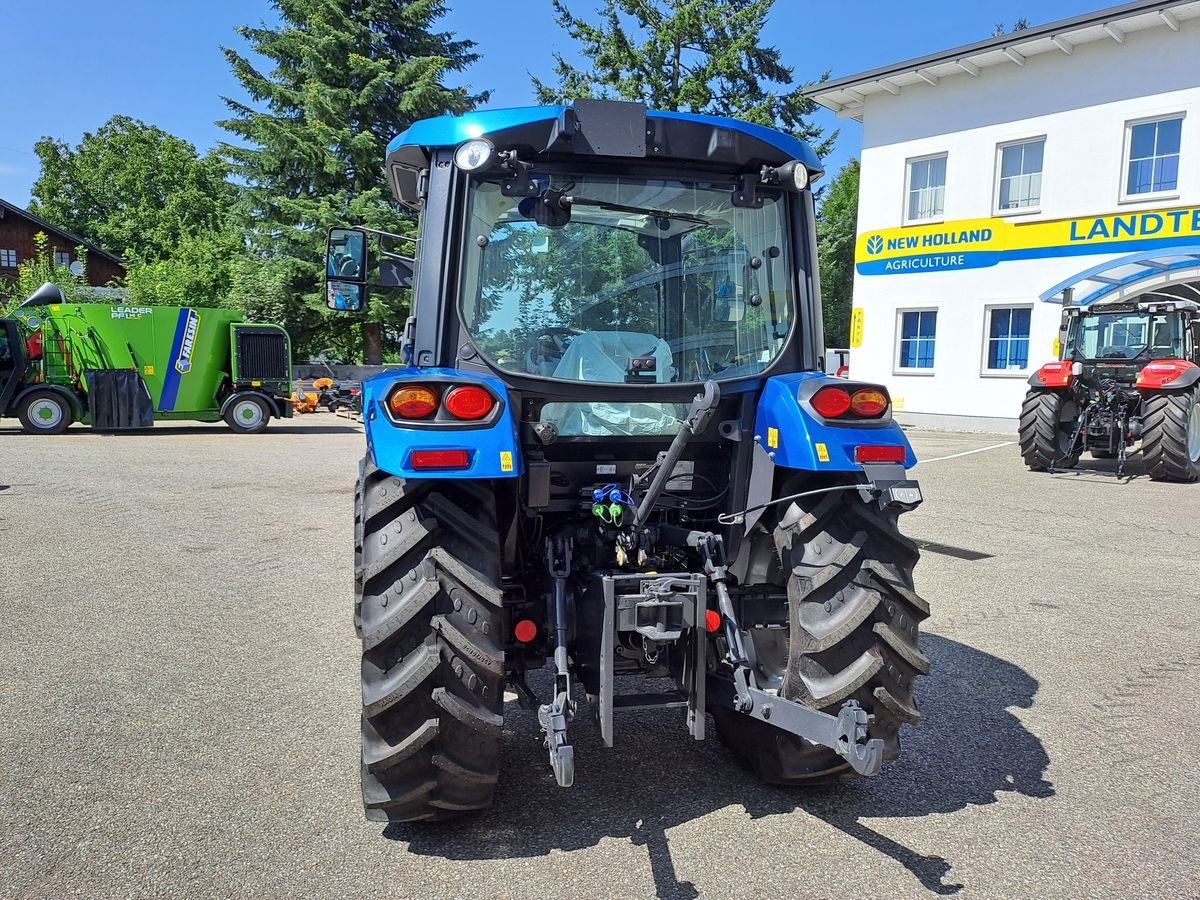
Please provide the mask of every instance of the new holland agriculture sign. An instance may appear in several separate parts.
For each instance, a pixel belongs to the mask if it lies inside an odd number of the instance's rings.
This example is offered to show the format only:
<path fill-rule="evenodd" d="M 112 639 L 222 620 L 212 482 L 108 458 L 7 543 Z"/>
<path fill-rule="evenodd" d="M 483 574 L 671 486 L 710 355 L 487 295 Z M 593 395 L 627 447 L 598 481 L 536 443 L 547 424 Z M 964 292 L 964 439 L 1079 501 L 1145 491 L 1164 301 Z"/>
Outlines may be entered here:
<path fill-rule="evenodd" d="M 998 218 L 954 221 L 932 225 L 894 228 L 860 234 L 856 246 L 856 268 L 860 275 L 876 275 L 958 270 L 989 267 L 1005 261 L 1061 257 L 1077 255 L 1123 253 L 1195 244 L 1200 236 L 1200 206 L 1176 209 L 1123 213 L 1092 217 L 1020 223 Z"/>

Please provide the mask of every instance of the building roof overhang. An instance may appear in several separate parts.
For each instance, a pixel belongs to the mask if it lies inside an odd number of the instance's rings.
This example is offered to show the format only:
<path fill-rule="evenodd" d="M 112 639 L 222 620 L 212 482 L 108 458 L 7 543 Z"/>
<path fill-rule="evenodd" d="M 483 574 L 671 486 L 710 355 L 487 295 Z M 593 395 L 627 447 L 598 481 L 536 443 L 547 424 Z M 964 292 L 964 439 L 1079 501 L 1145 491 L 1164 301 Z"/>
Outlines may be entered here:
<path fill-rule="evenodd" d="M 1069 291 L 1069 306 L 1086 306 L 1096 303 L 1116 303 L 1170 285 L 1200 281 L 1200 244 L 1169 249 L 1151 250 L 1131 254 L 1090 267 L 1053 286 L 1041 294 L 1039 299 L 1048 302 L 1063 302 L 1064 291 Z"/>
<path fill-rule="evenodd" d="M 898 95 L 907 87 L 919 85 L 936 87 L 946 78 L 980 78 L 992 67 L 1008 68 L 1025 65 L 1028 59 L 1047 53 L 1071 55 L 1078 45 L 1100 41 L 1123 43 L 1129 34 L 1154 29 L 1178 31 L 1190 21 L 1200 19 L 1200 2 L 1193 0 L 1140 0 L 998 36 L 993 38 L 814 85 L 803 92 L 807 97 L 841 117 L 862 121 L 866 100 L 877 94 Z"/>

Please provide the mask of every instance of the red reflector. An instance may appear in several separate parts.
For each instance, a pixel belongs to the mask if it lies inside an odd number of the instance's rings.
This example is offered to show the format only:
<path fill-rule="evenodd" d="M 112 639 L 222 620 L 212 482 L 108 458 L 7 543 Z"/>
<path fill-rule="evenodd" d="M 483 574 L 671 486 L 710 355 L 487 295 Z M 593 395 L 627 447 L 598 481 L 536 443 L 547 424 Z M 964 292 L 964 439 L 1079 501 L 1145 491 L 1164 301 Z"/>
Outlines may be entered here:
<path fill-rule="evenodd" d="M 469 467 L 470 460 L 468 451 L 464 449 L 454 450 L 412 450 L 410 464 L 412 469 L 464 469 Z"/>
<path fill-rule="evenodd" d="M 1045 364 L 1038 370 L 1037 377 L 1041 384 L 1048 387 L 1065 387 L 1070 384 L 1072 377 L 1072 363 L 1068 361 L 1059 361 Z"/>
<path fill-rule="evenodd" d="M 522 643 L 530 643 L 535 639 L 538 633 L 537 625 L 531 620 L 525 619 L 518 622 L 514 628 L 514 635 L 517 640 Z"/>
<path fill-rule="evenodd" d="M 494 399 L 488 391 L 478 386 L 468 385 L 453 388 L 445 397 L 445 406 L 448 412 L 457 418 L 465 420 L 476 420 L 484 417 L 491 411 L 494 405 Z"/>
<path fill-rule="evenodd" d="M 812 407 L 822 416 L 826 418 L 836 418 L 844 414 L 850 409 L 851 401 L 850 395 L 843 389 L 839 387 L 824 387 L 816 392 L 810 400 Z"/>
<path fill-rule="evenodd" d="M 868 445 L 866 446 L 856 446 L 855 451 L 855 459 L 858 464 L 873 463 L 904 463 L 906 456 L 906 448 L 902 446 L 880 446 Z"/>
<path fill-rule="evenodd" d="M 705 616 L 705 625 L 706 631 L 710 634 L 715 633 L 721 626 L 721 615 L 716 611 L 711 609 L 706 611 Z"/>
<path fill-rule="evenodd" d="M 1136 383 L 1136 388 L 1145 388 L 1156 389 L 1172 382 L 1179 378 L 1196 364 L 1186 360 L 1170 359 L 1154 361 L 1148 364 L 1139 372 Z"/>

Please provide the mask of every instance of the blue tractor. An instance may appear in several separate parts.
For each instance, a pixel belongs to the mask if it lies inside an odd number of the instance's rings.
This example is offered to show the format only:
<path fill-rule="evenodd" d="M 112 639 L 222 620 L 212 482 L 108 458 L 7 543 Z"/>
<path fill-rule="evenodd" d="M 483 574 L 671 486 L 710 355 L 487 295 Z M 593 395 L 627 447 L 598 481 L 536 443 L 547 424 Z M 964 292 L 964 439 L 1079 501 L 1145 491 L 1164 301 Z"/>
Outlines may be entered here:
<path fill-rule="evenodd" d="M 922 502 L 919 487 L 905 472 L 916 463 L 884 387 L 826 376 L 811 185 L 823 168 L 808 145 L 767 127 L 710 116 L 650 111 L 634 102 L 576 101 L 572 105 L 485 111 L 417 122 L 390 144 L 385 168 L 396 198 L 421 216 L 412 260 L 384 248 L 373 262 L 368 243 L 394 247 L 390 236 L 357 227 L 330 230 L 326 289 L 331 309 L 361 310 L 370 279 L 413 287 L 413 306 L 403 334 L 408 367 L 366 381 L 363 406 L 367 444 L 355 500 L 355 621 L 362 640 L 362 791 L 368 819 L 384 821 L 434 820 L 490 806 L 498 774 L 506 697 L 537 709 L 552 774 L 563 787 L 574 782 L 573 732 L 591 718 L 611 747 L 626 709 L 678 714 L 695 740 L 704 739 L 708 713 L 731 754 L 769 783 L 791 785 L 873 774 L 898 753 L 901 725 L 918 722 L 913 682 L 930 667 L 918 646 L 918 625 L 929 610 L 912 585 L 918 548 L 898 531 L 897 516 Z M 525 676 L 550 666 L 534 687 Z"/>

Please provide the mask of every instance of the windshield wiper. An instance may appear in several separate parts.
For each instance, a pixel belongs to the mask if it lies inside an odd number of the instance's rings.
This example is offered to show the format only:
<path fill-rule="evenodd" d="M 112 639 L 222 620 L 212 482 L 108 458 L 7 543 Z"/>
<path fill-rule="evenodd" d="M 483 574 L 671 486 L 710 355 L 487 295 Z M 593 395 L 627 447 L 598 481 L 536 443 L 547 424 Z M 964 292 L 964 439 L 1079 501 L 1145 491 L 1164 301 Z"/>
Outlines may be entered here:
<path fill-rule="evenodd" d="M 710 220 L 696 215 L 657 209 L 621 204 L 595 199 L 570 195 L 563 195 L 558 198 L 559 207 L 569 210 L 574 205 L 593 207 L 608 211 L 624 212 L 648 215 L 655 218 L 680 221 L 700 225 L 710 225 Z"/>

